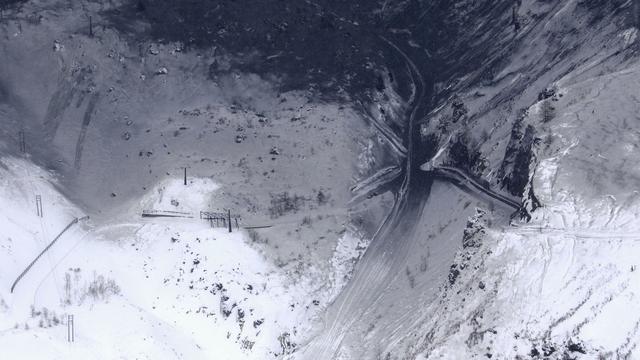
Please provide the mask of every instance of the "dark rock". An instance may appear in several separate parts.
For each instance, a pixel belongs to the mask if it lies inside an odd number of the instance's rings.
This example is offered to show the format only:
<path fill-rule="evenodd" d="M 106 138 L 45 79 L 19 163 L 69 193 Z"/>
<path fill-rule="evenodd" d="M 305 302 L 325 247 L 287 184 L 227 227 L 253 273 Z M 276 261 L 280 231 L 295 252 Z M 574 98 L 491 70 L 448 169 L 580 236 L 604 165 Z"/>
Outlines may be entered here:
<path fill-rule="evenodd" d="M 546 100 L 547 99 L 555 96 L 556 94 L 556 93 L 555 89 L 544 89 L 543 91 L 538 94 L 538 101 Z"/>
<path fill-rule="evenodd" d="M 460 270 L 458 270 L 458 266 L 457 264 L 453 264 L 452 266 L 451 264 L 450 270 L 448 276 L 449 285 L 453 286 L 457 278 L 460 274 Z"/>
<path fill-rule="evenodd" d="M 570 339 L 567 346 L 567 350 L 570 352 L 575 352 L 583 354 L 586 354 L 586 350 L 584 349 L 583 345 L 579 343 L 575 343 L 571 340 Z"/>
<path fill-rule="evenodd" d="M 529 355 L 532 357 L 538 357 L 540 354 L 539 350 L 535 347 L 533 347 L 530 352 Z"/>
<path fill-rule="evenodd" d="M 479 177 L 486 168 L 488 166 L 485 158 L 479 150 L 479 144 L 471 139 L 471 138 L 465 131 L 456 137 L 449 149 L 449 155 L 450 165 L 462 170 L 472 176 Z"/>
<path fill-rule="evenodd" d="M 521 198 L 528 183 L 530 178 L 529 169 L 530 164 L 533 158 L 534 147 L 538 144 L 539 140 L 535 135 L 535 128 L 529 124 L 523 132 L 522 130 L 522 122 L 527 112 L 523 112 L 518 120 L 514 123 L 511 134 L 511 137 L 506 150 L 504 159 L 498 172 L 498 177 L 501 188 L 506 188 L 511 195 Z"/>
<path fill-rule="evenodd" d="M 452 105 L 452 119 L 453 123 L 466 119 L 466 116 L 468 112 L 468 110 L 462 101 L 456 96 L 453 100 Z"/>
<path fill-rule="evenodd" d="M 542 348 L 544 357 L 545 356 L 550 356 L 557 351 L 554 345 L 550 344 L 544 344 Z"/>

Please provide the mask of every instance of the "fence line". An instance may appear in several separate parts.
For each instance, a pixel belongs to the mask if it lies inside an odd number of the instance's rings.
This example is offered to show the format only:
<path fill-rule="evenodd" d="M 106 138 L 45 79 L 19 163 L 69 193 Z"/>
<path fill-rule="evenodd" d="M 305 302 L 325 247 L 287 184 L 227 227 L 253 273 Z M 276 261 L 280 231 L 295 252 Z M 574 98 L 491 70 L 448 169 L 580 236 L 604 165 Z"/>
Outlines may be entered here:
<path fill-rule="evenodd" d="M 23 271 L 16 279 L 12 285 L 10 291 L 12 293 L 18 283 L 42 256 L 45 252 L 49 250 L 62 235 L 70 228 L 81 220 L 87 219 L 89 217 L 84 217 L 80 219 L 78 218 L 74 218 L 56 237 L 52 240 L 50 244 L 45 247 L 39 254 Z"/>

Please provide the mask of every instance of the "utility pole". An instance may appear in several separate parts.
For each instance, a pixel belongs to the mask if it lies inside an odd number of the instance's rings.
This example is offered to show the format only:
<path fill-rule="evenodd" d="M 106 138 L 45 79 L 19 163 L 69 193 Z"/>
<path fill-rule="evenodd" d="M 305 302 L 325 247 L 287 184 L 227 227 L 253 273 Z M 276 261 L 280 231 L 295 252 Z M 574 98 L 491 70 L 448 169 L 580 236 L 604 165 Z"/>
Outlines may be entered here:
<path fill-rule="evenodd" d="M 187 183 L 187 169 L 185 166 L 184 171 L 184 184 L 186 187 Z"/>
<path fill-rule="evenodd" d="M 26 153 L 26 148 L 25 135 L 24 131 L 20 131 L 19 134 L 19 149 L 22 154 Z"/>
<path fill-rule="evenodd" d="M 68 315 L 67 320 L 67 328 L 68 342 L 73 342 L 75 341 L 75 337 L 74 320 L 74 315 Z"/>
<path fill-rule="evenodd" d="M 231 218 L 230 209 L 228 209 L 228 227 L 229 233 L 232 233 L 232 227 Z"/>
<path fill-rule="evenodd" d="M 37 216 L 39 217 L 43 217 L 42 202 L 41 195 L 36 195 L 36 204 Z"/>

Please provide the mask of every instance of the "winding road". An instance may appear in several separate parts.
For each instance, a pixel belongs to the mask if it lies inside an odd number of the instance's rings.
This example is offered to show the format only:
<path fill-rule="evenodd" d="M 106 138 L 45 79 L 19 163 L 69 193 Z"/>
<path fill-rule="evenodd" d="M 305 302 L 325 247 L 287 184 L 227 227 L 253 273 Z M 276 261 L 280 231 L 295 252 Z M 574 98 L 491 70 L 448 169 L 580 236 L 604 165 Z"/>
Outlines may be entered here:
<path fill-rule="evenodd" d="M 327 310 L 324 319 L 324 326 L 294 358 L 311 359 L 333 359 L 337 358 L 372 359 L 383 358 L 385 351 L 402 342 L 425 314 L 417 314 L 412 310 L 433 299 L 437 292 L 433 284 L 437 284 L 446 273 L 457 248 L 457 243 L 436 245 L 431 256 L 436 259 L 429 260 L 429 249 L 423 244 L 438 220 L 431 221 L 430 217 L 438 217 L 438 206 L 432 206 L 426 210 L 434 179 L 439 178 L 460 187 L 466 192 L 476 196 L 481 195 L 515 210 L 521 207 L 517 201 L 487 188 L 458 169 L 444 166 L 428 171 L 421 169 L 421 159 L 417 158 L 425 149 L 418 149 L 420 133 L 415 128 L 420 117 L 427 113 L 428 98 L 433 90 L 426 84 L 434 82 L 423 75 L 407 53 L 391 40 L 381 36 L 381 41 L 387 45 L 405 65 L 414 91 L 408 102 L 404 140 L 407 151 L 403 167 L 391 167 L 383 169 L 370 178 L 358 184 L 352 189 L 355 200 L 380 189 L 392 181 L 403 179 L 396 191 L 394 205 L 374 235 L 369 247 L 354 269 L 353 277 Z M 460 229 L 452 225 L 453 230 L 440 230 L 440 243 L 456 236 Z M 463 213 L 450 213 L 444 217 L 465 219 Z M 451 201 L 440 193 L 436 201 Z M 412 269 L 419 268 L 422 274 L 412 274 Z M 438 265 L 429 267 L 430 260 Z"/>
<path fill-rule="evenodd" d="M 446 166 L 438 166 L 426 171 L 430 172 L 435 176 L 441 179 L 443 179 L 461 188 L 466 192 L 475 195 L 485 195 L 494 200 L 499 204 L 505 205 L 512 208 L 517 211 L 520 210 L 521 206 L 520 202 L 515 199 L 494 191 L 488 187 L 484 186 L 461 170 L 454 167 Z"/>
<path fill-rule="evenodd" d="M 313 359 L 335 359 L 347 342 L 352 345 L 354 341 L 344 341 L 348 335 L 357 338 L 365 334 L 370 323 L 375 320 L 376 314 L 393 305 L 395 293 L 393 287 L 395 280 L 403 271 L 407 259 L 419 236 L 415 237 L 415 231 L 430 191 L 432 180 L 430 175 L 420 170 L 413 158 L 415 151 L 415 137 L 420 135 L 414 129 L 415 120 L 423 113 L 428 91 L 424 77 L 408 55 L 393 42 L 381 36 L 381 41 L 388 45 L 406 65 L 415 91 L 410 100 L 408 108 L 404 140 L 406 144 L 407 154 L 401 173 L 392 168 L 384 169 L 371 180 L 356 186 L 361 190 L 380 186 L 381 179 L 388 180 L 402 176 L 402 183 L 396 192 L 394 205 L 374 235 L 371 244 L 357 265 L 352 278 L 341 293 L 328 308 L 324 320 L 324 329 L 296 354 L 296 358 Z M 388 324 L 390 328 L 398 328 L 406 318 L 398 316 Z"/>

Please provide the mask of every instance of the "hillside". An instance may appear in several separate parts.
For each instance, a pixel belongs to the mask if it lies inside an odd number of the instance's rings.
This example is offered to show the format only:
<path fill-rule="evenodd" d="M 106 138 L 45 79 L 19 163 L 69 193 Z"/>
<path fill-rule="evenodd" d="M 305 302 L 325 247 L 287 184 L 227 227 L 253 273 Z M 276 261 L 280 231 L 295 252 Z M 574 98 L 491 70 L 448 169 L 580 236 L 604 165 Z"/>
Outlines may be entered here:
<path fill-rule="evenodd" d="M 0 313 L 0 357 L 35 359 L 381 359 L 640 359 L 638 292 L 640 181 L 638 112 L 640 2 L 636 0 L 538 0 L 300 1 L 172 1 L 162 0 L 66 1 L 23 0 L 0 2 Z M 231 234 L 224 215 L 214 220 L 202 219 L 202 212 L 233 215 Z M 74 315 L 75 342 L 67 341 L 68 315 Z"/>

